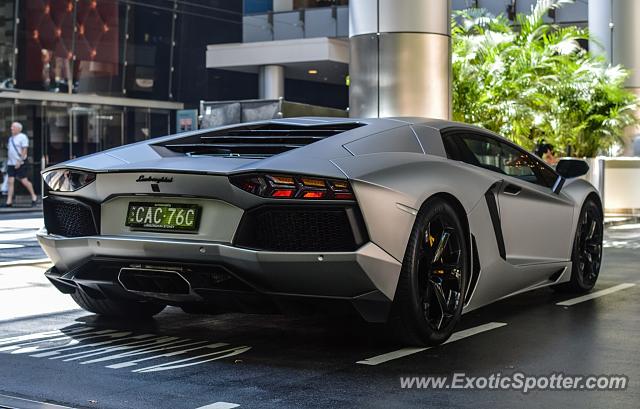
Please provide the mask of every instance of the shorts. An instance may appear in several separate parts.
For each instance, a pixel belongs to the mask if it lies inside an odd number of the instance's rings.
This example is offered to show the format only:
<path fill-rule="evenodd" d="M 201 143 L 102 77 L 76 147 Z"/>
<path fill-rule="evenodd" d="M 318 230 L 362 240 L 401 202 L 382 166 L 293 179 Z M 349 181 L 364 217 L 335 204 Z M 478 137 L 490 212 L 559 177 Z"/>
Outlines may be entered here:
<path fill-rule="evenodd" d="M 27 177 L 27 170 L 25 165 L 24 164 L 21 166 L 16 170 L 14 165 L 8 165 L 7 168 L 7 173 L 8 177 L 14 177 L 18 179 L 23 179 Z"/>

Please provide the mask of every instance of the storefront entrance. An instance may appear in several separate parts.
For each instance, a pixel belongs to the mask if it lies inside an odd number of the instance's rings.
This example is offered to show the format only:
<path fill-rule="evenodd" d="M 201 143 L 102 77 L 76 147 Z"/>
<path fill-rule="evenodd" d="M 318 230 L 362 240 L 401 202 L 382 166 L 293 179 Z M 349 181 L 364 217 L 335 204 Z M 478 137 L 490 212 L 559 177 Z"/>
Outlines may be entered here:
<path fill-rule="evenodd" d="M 74 106 L 69 108 L 64 106 L 45 106 L 45 124 L 42 135 L 44 158 L 47 166 L 121 145 L 124 143 L 124 111 L 107 108 Z"/>
<path fill-rule="evenodd" d="M 171 110 L 134 107 L 122 107 L 106 105 L 74 104 L 64 102 L 0 99 L 0 163 L 5 164 L 7 155 L 7 143 L 10 132 L 10 124 L 15 121 L 22 123 L 24 132 L 30 140 L 29 153 L 29 177 L 39 195 L 42 190 L 41 170 L 49 166 L 71 159 L 141 140 L 164 135 L 170 133 L 170 122 Z M 21 186 L 17 186 L 17 195 L 27 194 Z"/>

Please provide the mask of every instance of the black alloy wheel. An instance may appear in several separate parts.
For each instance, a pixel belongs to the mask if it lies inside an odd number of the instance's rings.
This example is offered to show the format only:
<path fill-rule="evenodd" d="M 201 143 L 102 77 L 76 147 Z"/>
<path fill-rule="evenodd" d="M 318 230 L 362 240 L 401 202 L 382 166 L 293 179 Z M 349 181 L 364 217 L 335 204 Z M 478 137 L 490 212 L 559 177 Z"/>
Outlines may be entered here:
<path fill-rule="evenodd" d="M 563 291 L 582 293 L 590 291 L 595 285 L 597 281 L 602 261 L 603 241 L 603 215 L 601 209 L 593 199 L 588 199 L 582 207 L 577 227 L 572 254 L 572 271 L 570 281 L 558 285 L 553 288 Z"/>
<path fill-rule="evenodd" d="M 597 280 L 601 263 L 602 257 L 603 225 L 602 218 L 598 209 L 588 205 L 584 213 L 579 227 L 578 240 L 578 266 L 584 285 L 593 287 Z"/>
<path fill-rule="evenodd" d="M 393 326 L 394 334 L 402 343 L 414 345 L 435 345 L 440 344 L 448 339 L 460 318 L 464 302 L 468 273 L 470 267 L 467 235 L 460 218 L 451 204 L 439 197 L 427 201 L 418 214 L 409 241 L 396 293 L 390 322 Z"/>
<path fill-rule="evenodd" d="M 463 268 L 461 256 L 462 252 L 461 232 L 456 231 L 451 220 L 447 220 L 446 215 L 439 214 L 427 223 L 418 255 L 419 290 L 421 294 L 421 305 L 426 320 L 434 331 L 438 331 L 447 326 L 454 318 L 459 305 L 462 301 L 462 272 Z"/>

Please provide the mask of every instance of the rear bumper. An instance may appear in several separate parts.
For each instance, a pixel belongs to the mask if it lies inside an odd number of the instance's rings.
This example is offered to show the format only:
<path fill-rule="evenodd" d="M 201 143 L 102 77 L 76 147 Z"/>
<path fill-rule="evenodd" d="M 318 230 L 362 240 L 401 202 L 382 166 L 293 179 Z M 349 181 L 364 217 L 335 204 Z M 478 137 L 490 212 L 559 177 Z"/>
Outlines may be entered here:
<path fill-rule="evenodd" d="M 235 247 L 228 244 L 205 241 L 127 236 L 95 236 L 70 238 L 52 235 L 43 229 L 37 233 L 37 240 L 56 266 L 48 274 L 49 278 L 68 285 L 82 284 L 82 277 L 77 273 L 88 263 L 105 259 L 114 260 L 125 266 L 142 261 L 151 265 L 166 263 L 216 267 L 223 268 L 236 279 L 246 284 L 257 296 L 336 300 L 350 302 L 367 321 L 384 321 L 394 295 L 401 267 L 400 263 L 373 243 L 367 243 L 354 252 L 279 252 L 257 251 Z M 117 281 L 106 277 L 103 283 L 92 281 L 90 286 L 97 290 L 102 290 L 101 286 L 110 286 L 130 297 L 141 297 L 126 291 Z M 185 301 L 194 302 L 206 302 L 208 298 L 199 293 Z M 169 296 L 156 296 L 169 303 L 178 304 L 183 300 L 174 300 Z"/>

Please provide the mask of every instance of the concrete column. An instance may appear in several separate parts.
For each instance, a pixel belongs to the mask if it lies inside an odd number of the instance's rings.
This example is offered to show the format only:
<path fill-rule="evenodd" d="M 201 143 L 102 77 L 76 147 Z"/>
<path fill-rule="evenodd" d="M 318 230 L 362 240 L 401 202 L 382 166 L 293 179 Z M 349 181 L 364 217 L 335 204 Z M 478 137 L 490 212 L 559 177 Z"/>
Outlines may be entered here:
<path fill-rule="evenodd" d="M 612 60 L 612 30 L 613 26 L 612 19 L 612 6 L 613 0 L 589 0 L 588 5 L 588 26 L 590 34 L 593 39 L 589 41 L 589 51 L 594 55 L 599 55 L 605 57 L 610 63 Z"/>
<path fill-rule="evenodd" d="M 451 4 L 449 0 L 350 0 L 349 5 L 350 33 L 350 116 L 357 117 L 415 116 L 447 119 L 451 118 L 451 49 L 450 26 Z"/>
<path fill-rule="evenodd" d="M 613 49 L 613 56 L 612 61 L 613 65 L 620 64 L 630 71 L 630 75 L 626 83 L 626 87 L 640 97 L 640 42 L 638 42 L 640 35 L 640 0 L 614 0 L 612 9 L 613 23 L 614 24 L 612 37 Z M 640 132 L 636 126 L 625 130 L 625 142 L 624 155 L 632 155 L 632 138 Z M 640 112 L 636 112 L 636 116 L 640 116 Z"/>
<path fill-rule="evenodd" d="M 276 99 L 284 97 L 284 84 L 285 80 L 284 73 L 284 67 L 277 65 L 266 65 L 259 68 L 259 99 Z"/>

